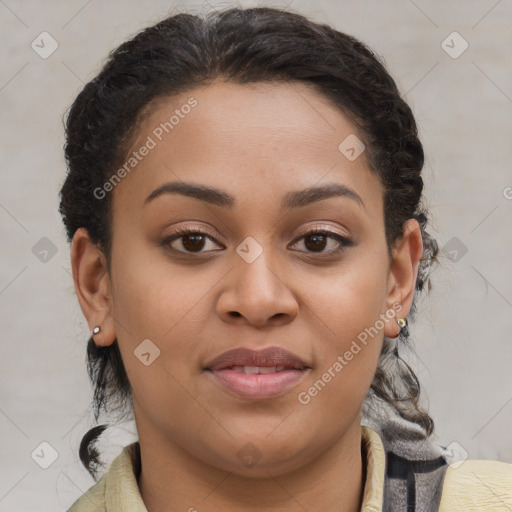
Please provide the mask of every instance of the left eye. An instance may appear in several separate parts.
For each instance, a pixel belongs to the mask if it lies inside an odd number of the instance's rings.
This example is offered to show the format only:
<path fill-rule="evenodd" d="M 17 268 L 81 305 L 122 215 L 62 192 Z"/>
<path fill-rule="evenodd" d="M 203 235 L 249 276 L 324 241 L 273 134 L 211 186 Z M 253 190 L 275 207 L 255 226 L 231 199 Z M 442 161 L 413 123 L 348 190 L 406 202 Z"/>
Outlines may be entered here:
<path fill-rule="evenodd" d="M 299 240 L 304 240 L 305 245 L 315 250 L 307 252 L 319 253 L 336 254 L 344 251 L 347 246 L 351 245 L 350 239 L 337 233 L 327 230 L 312 230 L 305 233 L 295 240 L 294 246 Z M 335 248 L 331 250 L 324 251 L 326 243 L 329 239 L 334 242 Z M 308 239 L 313 243 L 306 243 Z"/>
<path fill-rule="evenodd" d="M 305 252 L 335 254 L 343 251 L 347 246 L 351 245 L 350 239 L 337 233 L 327 230 L 312 230 L 303 234 L 293 242 L 292 246 L 296 245 L 299 241 L 304 240 L 305 246 L 311 250 Z M 203 251 L 208 240 L 214 244 L 220 245 L 213 237 L 204 232 L 195 229 L 185 228 L 186 229 L 176 230 L 174 234 L 167 237 L 162 240 L 161 245 L 170 246 L 174 251 L 185 253 L 193 253 L 216 252 L 214 251 Z M 325 247 L 330 239 L 337 248 L 325 251 Z M 178 240 L 181 240 L 181 249 L 176 248 L 172 244 Z M 307 239 L 310 242 L 306 243 Z"/>

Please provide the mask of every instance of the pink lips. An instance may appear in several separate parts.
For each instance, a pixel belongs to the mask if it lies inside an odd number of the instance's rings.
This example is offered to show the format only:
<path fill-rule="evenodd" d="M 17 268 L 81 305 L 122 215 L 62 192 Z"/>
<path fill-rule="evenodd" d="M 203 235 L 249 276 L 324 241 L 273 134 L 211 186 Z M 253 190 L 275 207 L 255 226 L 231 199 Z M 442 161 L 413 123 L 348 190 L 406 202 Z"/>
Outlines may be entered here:
<path fill-rule="evenodd" d="M 239 348 L 225 352 L 208 363 L 205 368 L 207 372 L 211 373 L 217 383 L 232 393 L 242 398 L 255 399 L 271 398 L 282 394 L 298 383 L 304 376 L 310 368 L 304 361 L 294 354 L 279 347 L 270 347 L 260 351 L 256 351 L 245 348 Z"/>

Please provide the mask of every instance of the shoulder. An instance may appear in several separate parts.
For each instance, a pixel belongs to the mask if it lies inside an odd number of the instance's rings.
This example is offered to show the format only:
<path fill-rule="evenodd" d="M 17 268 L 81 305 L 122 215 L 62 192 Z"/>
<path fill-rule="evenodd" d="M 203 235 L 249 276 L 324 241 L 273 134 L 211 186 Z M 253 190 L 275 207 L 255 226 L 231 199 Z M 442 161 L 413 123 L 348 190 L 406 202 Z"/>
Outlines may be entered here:
<path fill-rule="evenodd" d="M 439 512 L 450 512 L 456 510 L 471 512 L 491 511 L 496 512 L 512 510 L 512 464 L 493 460 L 467 460 L 451 464 L 447 469 L 444 480 Z"/>
<path fill-rule="evenodd" d="M 105 497 L 106 481 L 106 474 L 100 480 L 86 491 L 83 495 L 78 498 L 68 510 L 67 512 L 87 512 L 91 511 L 102 512 L 106 511 Z"/>
<path fill-rule="evenodd" d="M 115 512 L 120 511 L 145 512 L 145 508 L 139 493 L 137 482 L 137 474 L 140 469 L 140 454 L 138 441 L 123 448 L 120 454 L 114 459 L 106 473 L 98 481 L 76 500 L 67 512 L 104 512 L 108 511 Z"/>

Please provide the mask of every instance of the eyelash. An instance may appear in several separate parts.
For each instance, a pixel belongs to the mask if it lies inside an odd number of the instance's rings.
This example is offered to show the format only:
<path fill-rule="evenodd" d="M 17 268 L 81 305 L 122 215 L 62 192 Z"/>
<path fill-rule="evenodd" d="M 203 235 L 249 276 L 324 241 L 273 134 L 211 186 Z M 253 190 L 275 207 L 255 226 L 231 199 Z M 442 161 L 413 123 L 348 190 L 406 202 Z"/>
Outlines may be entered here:
<path fill-rule="evenodd" d="M 336 250 L 325 252 L 306 251 L 307 254 L 328 255 L 333 256 L 341 253 L 345 251 L 347 247 L 353 245 L 352 241 L 348 238 L 332 231 L 318 228 L 312 228 L 293 241 L 293 246 L 302 239 L 312 235 L 322 235 L 335 240 L 341 244 Z M 203 235 L 213 242 L 218 243 L 214 238 L 207 233 L 195 228 L 186 227 L 176 229 L 172 235 L 166 237 L 161 241 L 160 245 L 168 247 L 174 241 L 179 239 L 189 234 Z M 208 252 L 217 252 L 215 251 L 198 252 L 196 253 L 189 251 L 182 251 L 174 249 L 170 247 L 171 250 L 182 254 L 195 255 L 208 254 Z"/>

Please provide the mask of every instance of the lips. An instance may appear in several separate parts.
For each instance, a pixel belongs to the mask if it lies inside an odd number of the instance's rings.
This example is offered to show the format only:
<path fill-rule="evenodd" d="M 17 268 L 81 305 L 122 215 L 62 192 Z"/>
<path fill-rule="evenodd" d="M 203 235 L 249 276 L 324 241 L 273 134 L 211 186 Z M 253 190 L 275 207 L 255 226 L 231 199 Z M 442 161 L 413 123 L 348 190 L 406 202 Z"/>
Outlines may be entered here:
<path fill-rule="evenodd" d="M 247 348 L 238 348 L 223 353 L 209 362 L 204 369 L 206 374 L 213 379 L 214 383 L 232 395 L 245 400 L 253 400 L 274 399 L 285 394 L 305 379 L 311 368 L 298 356 L 284 349 L 277 347 L 270 347 L 259 351 L 255 351 Z"/>
<path fill-rule="evenodd" d="M 308 369 L 309 367 L 300 357 L 286 350 L 279 347 L 270 347 L 259 351 L 255 351 L 247 348 L 239 348 L 227 351 L 221 354 L 206 364 L 205 370 L 216 371 L 224 369 L 230 369 L 242 373 L 270 373 L 270 369 L 277 372 L 291 369 L 300 370 Z"/>

